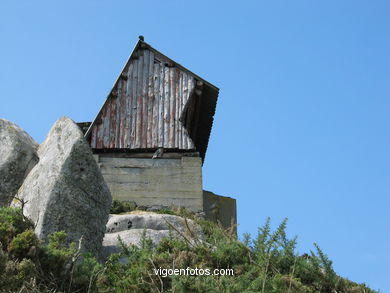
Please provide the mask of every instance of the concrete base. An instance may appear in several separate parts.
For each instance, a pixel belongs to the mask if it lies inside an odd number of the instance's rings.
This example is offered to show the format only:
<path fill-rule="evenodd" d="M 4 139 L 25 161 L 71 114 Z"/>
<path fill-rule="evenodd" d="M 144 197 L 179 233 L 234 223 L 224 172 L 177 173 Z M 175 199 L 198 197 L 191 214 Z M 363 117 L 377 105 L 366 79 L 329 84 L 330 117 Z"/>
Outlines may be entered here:
<path fill-rule="evenodd" d="M 95 155 L 104 178 L 111 192 L 113 199 L 131 201 L 135 201 L 137 205 L 148 206 L 152 205 L 161 206 L 171 206 L 184 207 L 194 212 L 203 211 L 203 199 L 201 157 L 182 157 L 178 159 L 170 159 L 160 158 L 156 159 L 146 158 L 122 158 L 108 154 Z"/>
<path fill-rule="evenodd" d="M 103 176 L 111 192 L 113 199 L 124 201 L 133 201 L 139 206 L 183 207 L 195 213 L 204 213 L 206 218 L 215 222 L 219 222 L 226 228 L 231 227 L 231 223 L 236 224 L 236 201 L 232 198 L 220 196 L 208 191 L 203 191 L 202 180 L 202 161 L 200 157 L 177 156 L 173 156 L 154 159 L 150 158 L 142 158 L 134 157 L 134 155 L 113 153 L 94 154 L 94 156 L 100 167 Z"/>

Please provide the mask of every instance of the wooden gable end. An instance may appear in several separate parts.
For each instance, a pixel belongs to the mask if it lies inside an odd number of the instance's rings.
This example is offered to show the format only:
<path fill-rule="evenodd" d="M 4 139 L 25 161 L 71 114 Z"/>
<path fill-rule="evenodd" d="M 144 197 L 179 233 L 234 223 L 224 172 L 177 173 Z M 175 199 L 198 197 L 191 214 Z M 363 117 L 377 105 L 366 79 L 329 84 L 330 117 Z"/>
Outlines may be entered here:
<path fill-rule="evenodd" d="M 195 150 L 195 145 L 189 133 L 195 124 L 196 117 L 196 81 L 194 76 L 179 67 L 174 66 L 169 59 L 141 43 L 136 48 L 126 65 L 98 115 L 88 131 L 87 136 L 93 149 L 154 149 L 162 147 L 166 149 Z"/>

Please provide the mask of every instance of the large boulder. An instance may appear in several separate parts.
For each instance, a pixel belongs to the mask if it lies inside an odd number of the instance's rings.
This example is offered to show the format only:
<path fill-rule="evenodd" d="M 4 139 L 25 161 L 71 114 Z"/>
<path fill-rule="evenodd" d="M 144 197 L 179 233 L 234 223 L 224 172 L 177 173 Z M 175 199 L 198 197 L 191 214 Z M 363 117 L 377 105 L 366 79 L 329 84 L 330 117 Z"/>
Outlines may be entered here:
<path fill-rule="evenodd" d="M 201 237 L 201 229 L 193 220 L 184 218 L 176 215 L 166 214 L 161 214 L 153 212 L 141 211 L 135 211 L 125 214 L 114 214 L 110 215 L 109 219 L 106 225 L 106 233 L 115 233 L 128 230 L 135 229 L 145 229 L 143 228 L 154 230 L 176 230 L 181 233 L 191 232 Z"/>
<path fill-rule="evenodd" d="M 27 133 L 18 126 L 8 120 L 0 119 L 0 206 L 7 206 L 11 203 L 12 199 L 17 192 L 23 181 L 32 168 L 33 168 L 38 161 L 37 151 L 38 145 Z"/>
<path fill-rule="evenodd" d="M 188 242 L 192 245 L 196 245 L 202 242 L 204 237 L 201 228 L 193 220 L 174 215 L 166 214 L 160 214 L 152 212 L 147 212 L 136 211 L 126 214 L 112 215 L 111 214 L 106 226 L 106 233 L 103 242 L 103 258 L 107 258 L 110 254 L 115 253 L 120 251 L 120 246 L 119 237 L 125 245 L 132 245 L 141 246 L 143 236 L 144 237 L 152 242 L 153 246 L 157 246 L 162 239 L 168 237 L 176 237 Z"/>
<path fill-rule="evenodd" d="M 97 255 L 100 251 L 111 204 L 111 194 L 102 176 L 99 168 L 92 154 L 91 150 L 78 126 L 69 118 L 63 117 L 56 122 L 51 129 L 46 139 L 38 149 L 39 163 L 32 169 L 19 190 L 17 197 L 23 204 L 23 213 L 33 221 L 36 226 L 35 231 L 40 239 L 47 240 L 48 236 L 54 232 L 64 230 L 68 235 L 68 241 L 78 242 L 82 236 L 81 246 L 83 251 L 88 251 Z"/>
<path fill-rule="evenodd" d="M 112 233 L 106 233 L 103 242 L 103 249 L 101 254 L 102 260 L 106 260 L 110 255 L 114 253 L 118 253 L 121 251 L 120 244 L 120 240 L 126 245 L 134 245 L 140 247 L 142 243 L 142 238 L 145 237 L 145 239 L 151 240 L 153 246 L 157 246 L 157 245 L 162 239 L 170 236 L 169 230 L 164 230 L 142 229 L 133 229 Z M 124 259 L 119 260 L 123 263 L 127 261 Z"/>

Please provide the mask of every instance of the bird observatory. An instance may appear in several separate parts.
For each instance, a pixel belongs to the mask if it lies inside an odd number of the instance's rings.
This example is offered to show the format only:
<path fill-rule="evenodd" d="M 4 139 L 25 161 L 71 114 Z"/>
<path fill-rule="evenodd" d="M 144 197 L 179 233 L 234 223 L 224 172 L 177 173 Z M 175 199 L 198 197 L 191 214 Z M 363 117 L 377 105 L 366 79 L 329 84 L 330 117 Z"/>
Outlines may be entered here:
<path fill-rule="evenodd" d="M 236 221 L 236 203 L 234 199 L 217 195 L 203 190 L 202 181 L 202 166 L 205 159 L 219 92 L 218 88 L 174 61 L 152 47 L 140 36 L 139 40 L 96 117 L 93 122 L 78 123 L 83 130 L 114 199 L 133 202 L 138 206 L 149 208 L 157 208 L 184 207 L 196 213 L 201 213 L 208 219 L 221 222 L 226 228 Z"/>

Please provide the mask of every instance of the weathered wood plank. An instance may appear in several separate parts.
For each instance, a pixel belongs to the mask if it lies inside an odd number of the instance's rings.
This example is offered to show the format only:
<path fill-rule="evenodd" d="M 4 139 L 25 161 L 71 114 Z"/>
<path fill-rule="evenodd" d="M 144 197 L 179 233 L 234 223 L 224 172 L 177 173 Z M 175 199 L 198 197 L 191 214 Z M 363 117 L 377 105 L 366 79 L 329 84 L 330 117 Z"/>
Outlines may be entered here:
<path fill-rule="evenodd" d="M 117 123 L 116 116 L 116 107 L 115 98 L 109 97 L 109 102 L 111 106 L 111 109 L 109 115 L 111 121 L 110 125 L 109 136 L 109 147 L 111 148 L 115 148 L 116 130 L 116 121 Z"/>
<path fill-rule="evenodd" d="M 158 111 L 159 101 L 159 84 L 160 80 L 159 75 L 159 64 L 157 63 L 155 64 L 154 65 L 154 71 L 153 69 L 154 75 L 153 74 L 154 83 L 153 102 L 153 106 L 152 113 L 153 111 L 152 118 L 152 148 L 157 148 L 158 146 L 158 119 L 159 115 Z"/>
<path fill-rule="evenodd" d="M 182 112 L 183 116 L 181 117 L 185 117 L 184 115 L 187 108 L 187 105 L 189 93 L 188 83 L 189 79 L 187 74 L 185 72 L 183 82 L 183 107 Z M 187 149 L 188 145 L 187 140 L 187 135 L 188 137 L 187 131 L 185 127 L 185 121 L 186 120 L 182 119 L 182 126 L 183 124 L 182 131 L 182 149 Z"/>
<path fill-rule="evenodd" d="M 176 133 L 175 128 L 175 121 L 176 101 L 176 95 L 175 74 L 175 68 L 170 68 L 170 109 L 171 109 L 170 113 L 170 117 L 169 138 L 169 145 L 170 149 L 175 147 L 175 137 Z"/>
<path fill-rule="evenodd" d="M 174 72 L 175 76 L 175 81 L 174 85 L 175 89 L 175 98 L 174 96 L 175 102 L 175 108 L 174 119 L 175 131 L 174 135 L 175 137 L 175 141 L 174 148 L 178 148 L 179 127 L 179 113 L 180 109 L 179 102 L 179 88 L 180 76 L 180 72 L 178 68 L 175 68 Z"/>
<path fill-rule="evenodd" d="M 96 148 L 96 138 L 97 128 L 95 124 L 92 129 L 91 138 L 91 143 L 90 143 L 92 148 Z"/>
<path fill-rule="evenodd" d="M 149 59 L 148 80 L 148 87 L 147 102 L 148 106 L 147 131 L 147 148 L 151 148 L 153 144 L 152 138 L 152 134 L 154 131 L 153 127 L 152 129 L 153 123 L 153 114 L 154 92 L 154 56 L 153 52 L 150 51 L 149 55 Z"/>
<path fill-rule="evenodd" d="M 127 114 L 128 102 L 128 95 L 127 86 L 128 74 L 127 69 L 125 69 L 121 76 L 122 76 L 121 81 L 122 79 L 122 93 L 121 97 L 123 98 L 123 108 L 122 112 L 124 116 L 122 119 L 123 119 L 122 142 L 122 148 L 126 148 L 127 146 L 128 133 L 126 128 L 129 117 L 128 112 Z"/>
<path fill-rule="evenodd" d="M 132 92 L 131 84 L 132 80 L 133 68 L 134 65 L 132 61 L 127 69 L 126 90 L 126 115 L 125 132 L 125 136 L 124 140 L 125 142 L 124 147 L 129 149 L 130 145 L 130 138 L 131 116 L 131 112 Z"/>
<path fill-rule="evenodd" d="M 163 148 L 164 144 L 164 101 L 165 93 L 164 89 L 165 75 L 165 69 L 163 65 L 164 64 L 160 64 L 159 69 L 160 74 L 159 85 L 159 98 L 158 105 L 159 103 L 158 116 L 158 146 Z"/>
<path fill-rule="evenodd" d="M 164 71 L 164 100 L 164 119 L 163 117 L 164 123 L 164 135 L 163 133 L 164 138 L 163 147 L 168 148 L 169 146 L 169 136 L 170 116 L 170 85 L 169 81 L 170 77 L 170 68 L 165 66 Z"/>
<path fill-rule="evenodd" d="M 189 99 L 192 97 L 190 96 L 194 94 L 195 86 L 195 81 L 193 77 L 189 78 Z M 187 144 L 187 149 L 194 149 L 194 146 L 191 138 L 188 132 L 187 140 L 188 140 Z M 192 114 L 193 106 L 191 103 L 190 107 L 191 106 L 189 113 L 189 119 L 190 119 L 188 124 L 190 128 L 192 117 L 193 119 Z"/>
<path fill-rule="evenodd" d="M 178 106 L 178 113 L 177 121 L 178 135 L 176 144 L 179 149 L 183 148 L 182 147 L 182 124 L 180 120 L 180 118 L 182 114 L 182 104 L 183 98 L 182 100 L 183 88 L 182 90 L 183 82 L 183 73 L 180 69 L 179 73 L 178 88 L 178 96 L 177 100 Z"/>
<path fill-rule="evenodd" d="M 143 76 L 143 56 L 140 56 L 138 60 L 138 68 L 137 73 L 138 77 L 137 84 L 137 108 L 136 115 L 137 113 L 136 124 L 136 131 L 135 135 L 136 141 L 135 148 L 141 148 L 142 142 L 142 102 L 143 98 L 142 94 Z"/>
<path fill-rule="evenodd" d="M 143 73 L 142 94 L 142 139 L 141 148 L 147 148 L 147 127 L 148 117 L 147 119 L 148 113 L 148 82 L 149 72 L 148 74 L 149 66 L 149 59 L 150 51 L 148 50 L 144 50 L 143 52 L 144 56 L 143 61 Z"/>
<path fill-rule="evenodd" d="M 97 130 L 97 135 L 96 144 L 96 148 L 102 148 L 103 146 L 102 140 L 103 132 L 103 126 L 101 120 L 102 122 L 102 113 L 98 115 Z"/>
<path fill-rule="evenodd" d="M 115 116 L 116 116 L 115 120 L 116 120 L 114 136 L 115 136 L 115 148 L 119 148 L 120 140 L 120 116 L 121 118 L 120 111 L 120 100 L 117 98 L 116 97 L 113 101 L 114 104 L 115 102 L 116 111 Z M 112 96 L 111 99 L 113 99 Z"/>
<path fill-rule="evenodd" d="M 118 148 L 124 148 L 124 133 L 125 129 L 126 109 L 126 96 L 125 94 L 123 85 L 125 81 L 121 79 L 118 84 L 118 98 L 120 105 L 119 111 L 120 115 L 119 120 L 120 118 L 120 131 L 119 136 L 120 136 Z"/>
<path fill-rule="evenodd" d="M 127 104 L 126 97 L 126 89 L 125 85 L 126 81 L 124 79 L 120 79 L 120 81 L 118 85 L 118 98 L 120 101 L 120 107 L 119 112 L 120 110 L 120 138 L 119 142 L 120 142 L 119 148 L 124 148 L 125 146 L 125 135 L 126 127 L 125 129 L 127 116 L 126 113 L 126 102 Z"/>
<path fill-rule="evenodd" d="M 103 140 L 102 138 L 103 144 L 103 148 L 108 148 L 109 146 L 109 139 L 110 121 L 109 117 L 110 109 L 110 103 L 108 103 L 106 108 L 105 109 L 103 119 Z"/>
<path fill-rule="evenodd" d="M 137 94 L 138 74 L 138 60 L 134 60 L 133 73 L 131 83 L 132 81 L 131 87 L 132 85 L 132 95 L 131 120 L 131 124 L 130 143 L 130 147 L 134 149 L 135 147 L 136 149 L 136 137 L 135 139 L 136 133 L 136 129 L 137 109 Z"/>

